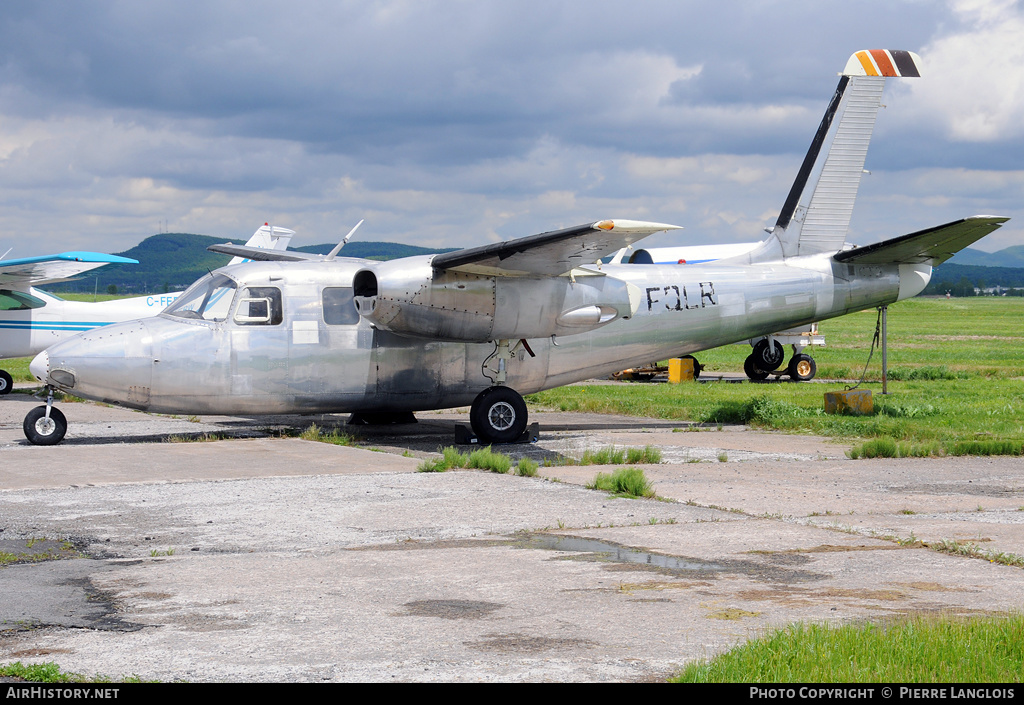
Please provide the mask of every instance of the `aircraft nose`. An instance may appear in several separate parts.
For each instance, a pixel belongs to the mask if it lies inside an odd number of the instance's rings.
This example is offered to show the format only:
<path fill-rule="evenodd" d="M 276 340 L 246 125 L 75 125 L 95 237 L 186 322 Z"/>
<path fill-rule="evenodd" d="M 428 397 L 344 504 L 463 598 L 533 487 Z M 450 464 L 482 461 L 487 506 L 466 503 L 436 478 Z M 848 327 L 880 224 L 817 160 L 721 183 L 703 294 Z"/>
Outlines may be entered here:
<path fill-rule="evenodd" d="M 49 358 L 48 353 L 44 350 L 37 355 L 31 362 L 29 366 L 30 373 L 41 382 L 46 383 L 49 370 Z"/>

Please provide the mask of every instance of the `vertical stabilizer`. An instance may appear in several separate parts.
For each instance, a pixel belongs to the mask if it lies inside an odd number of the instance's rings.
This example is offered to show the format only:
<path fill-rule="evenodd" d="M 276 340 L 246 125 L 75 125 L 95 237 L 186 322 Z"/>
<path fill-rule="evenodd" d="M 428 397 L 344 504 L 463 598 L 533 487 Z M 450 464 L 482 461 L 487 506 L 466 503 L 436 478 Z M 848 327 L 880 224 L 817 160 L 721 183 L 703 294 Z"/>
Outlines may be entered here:
<path fill-rule="evenodd" d="M 270 250 L 285 251 L 295 231 L 285 228 L 270 225 L 266 223 L 260 227 L 247 242 L 246 246 Z M 239 264 L 250 260 L 236 256 L 229 261 L 229 265 Z"/>
<path fill-rule="evenodd" d="M 919 77 L 919 57 L 911 52 L 894 50 L 869 50 L 855 53 L 849 60 L 808 151 L 766 246 L 757 253 L 781 250 L 782 257 L 838 252 L 845 241 L 881 99 L 886 77 Z"/>

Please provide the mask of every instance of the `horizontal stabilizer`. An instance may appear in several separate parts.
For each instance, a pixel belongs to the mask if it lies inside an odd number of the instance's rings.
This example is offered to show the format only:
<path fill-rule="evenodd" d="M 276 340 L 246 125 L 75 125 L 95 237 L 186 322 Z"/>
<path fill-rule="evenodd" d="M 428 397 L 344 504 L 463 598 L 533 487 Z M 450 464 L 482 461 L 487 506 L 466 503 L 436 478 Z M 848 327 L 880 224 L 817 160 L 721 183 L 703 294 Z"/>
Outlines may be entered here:
<path fill-rule="evenodd" d="M 138 260 L 102 253 L 73 251 L 51 255 L 0 261 L 0 286 L 12 288 L 30 286 L 37 286 L 45 284 L 66 281 L 80 274 L 108 264 L 138 264 Z"/>
<path fill-rule="evenodd" d="M 265 261 L 301 261 L 322 259 L 321 255 L 300 252 L 289 250 L 271 250 L 228 243 L 212 245 L 206 248 L 209 251 L 250 260 Z"/>
<path fill-rule="evenodd" d="M 436 255 L 430 263 L 434 269 L 449 270 L 493 276 L 562 275 L 577 267 L 590 264 L 654 233 L 666 230 L 680 229 L 680 226 L 631 220 L 605 220 L 492 244 Z"/>
<path fill-rule="evenodd" d="M 906 235 L 878 243 L 841 252 L 833 256 L 836 261 L 847 263 L 870 264 L 926 264 L 936 266 L 946 261 L 956 253 L 997 229 L 1010 218 L 1004 217 L 979 215 Z"/>

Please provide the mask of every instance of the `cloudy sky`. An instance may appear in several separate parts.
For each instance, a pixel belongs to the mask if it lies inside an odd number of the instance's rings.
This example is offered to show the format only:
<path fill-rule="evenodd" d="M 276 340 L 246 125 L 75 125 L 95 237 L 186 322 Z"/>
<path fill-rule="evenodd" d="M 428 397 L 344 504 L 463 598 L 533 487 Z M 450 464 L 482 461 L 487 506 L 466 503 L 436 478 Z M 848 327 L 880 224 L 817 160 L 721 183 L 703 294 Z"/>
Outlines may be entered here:
<path fill-rule="evenodd" d="M 905 48 L 922 56 L 923 78 L 889 81 L 849 238 L 863 244 L 978 213 L 1012 216 L 1011 223 L 979 245 L 988 251 L 1024 242 L 1024 4 L 1007 0 L 867 0 L 851 3 L 793 0 L 660 1 L 302 0 L 297 2 L 221 1 L 158 3 L 11 0 L 0 5 L 0 250 L 24 257 L 69 249 L 120 251 L 163 229 L 243 239 L 265 221 L 297 230 L 296 245 L 336 241 L 361 217 L 367 220 L 357 237 L 431 246 L 471 246 L 605 218 L 633 218 L 675 223 L 687 229 L 648 245 L 750 241 L 773 223 L 846 60 L 856 49 Z"/>

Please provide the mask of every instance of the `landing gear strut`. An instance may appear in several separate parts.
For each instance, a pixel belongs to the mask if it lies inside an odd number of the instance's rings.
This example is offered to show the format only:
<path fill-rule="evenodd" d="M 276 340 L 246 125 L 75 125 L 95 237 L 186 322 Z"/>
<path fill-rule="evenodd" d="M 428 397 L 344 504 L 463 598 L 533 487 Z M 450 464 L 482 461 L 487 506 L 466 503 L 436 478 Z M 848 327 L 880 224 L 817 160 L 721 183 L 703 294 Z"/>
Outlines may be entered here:
<path fill-rule="evenodd" d="M 61 411 L 53 406 L 53 389 L 48 389 L 47 404 L 33 408 L 26 416 L 23 423 L 23 430 L 29 442 L 35 445 L 55 445 L 61 442 L 67 432 L 67 420 Z"/>
<path fill-rule="evenodd" d="M 511 443 L 517 440 L 526 429 L 528 417 L 526 405 L 522 397 L 513 389 L 503 386 L 493 386 L 480 393 L 472 403 L 470 413 L 470 423 L 475 434 L 485 443 Z"/>

